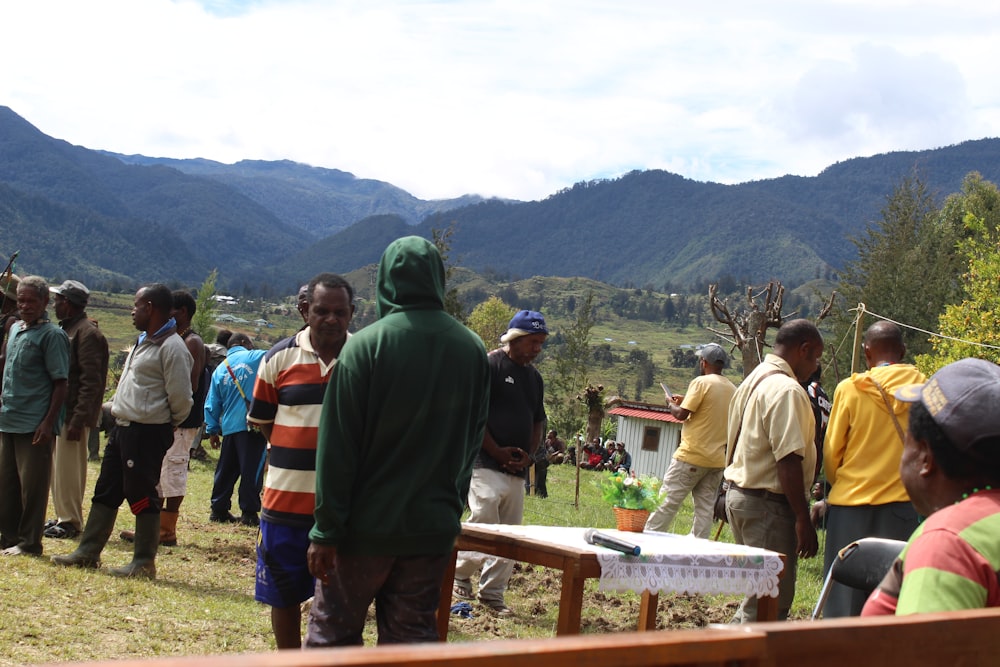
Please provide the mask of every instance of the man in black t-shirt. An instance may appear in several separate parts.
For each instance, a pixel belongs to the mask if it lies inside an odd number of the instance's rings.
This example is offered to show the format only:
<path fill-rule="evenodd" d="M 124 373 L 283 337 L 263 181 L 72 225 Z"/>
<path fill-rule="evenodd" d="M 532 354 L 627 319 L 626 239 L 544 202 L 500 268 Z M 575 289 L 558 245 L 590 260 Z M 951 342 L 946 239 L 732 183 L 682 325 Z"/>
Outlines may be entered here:
<path fill-rule="evenodd" d="M 469 523 L 521 524 L 523 515 L 524 489 L 523 474 L 542 438 L 542 430 L 546 417 L 543 404 L 543 380 L 532 362 L 540 352 L 548 332 L 543 316 L 538 312 L 522 310 L 511 320 L 508 330 L 500 339 L 504 346 L 487 355 L 491 372 L 491 391 L 486 431 L 481 450 L 475 461 L 468 501 L 471 512 Z M 456 565 L 454 593 L 459 598 L 472 599 L 471 575 L 482 567 L 478 600 L 499 615 L 511 615 L 511 610 L 504 604 L 504 594 L 513 566 L 512 560 L 488 557 L 481 553 L 462 551 Z"/>

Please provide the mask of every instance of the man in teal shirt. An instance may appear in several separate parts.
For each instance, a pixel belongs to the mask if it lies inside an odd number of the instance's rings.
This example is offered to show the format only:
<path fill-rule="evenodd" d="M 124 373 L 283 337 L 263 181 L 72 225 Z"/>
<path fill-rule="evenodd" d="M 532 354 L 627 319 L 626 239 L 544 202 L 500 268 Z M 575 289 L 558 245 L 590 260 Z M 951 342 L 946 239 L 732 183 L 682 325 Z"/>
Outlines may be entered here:
<path fill-rule="evenodd" d="M 49 299 L 49 288 L 45 280 L 37 276 L 26 276 L 17 287 L 17 305 L 22 319 L 12 326 L 0 360 L 2 371 L 2 388 L 0 392 L 0 524 L 0 547 L 5 555 L 40 555 L 51 476 L 54 439 L 61 427 L 62 409 L 66 397 L 70 352 L 69 339 L 62 329 L 48 320 L 46 309 Z"/>

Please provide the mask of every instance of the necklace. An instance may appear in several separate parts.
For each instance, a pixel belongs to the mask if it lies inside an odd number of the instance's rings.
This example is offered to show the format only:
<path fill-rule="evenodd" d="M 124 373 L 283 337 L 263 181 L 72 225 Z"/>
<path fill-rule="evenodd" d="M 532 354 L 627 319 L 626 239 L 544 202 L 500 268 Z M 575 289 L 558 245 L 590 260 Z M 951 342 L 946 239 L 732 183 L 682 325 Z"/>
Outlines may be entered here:
<path fill-rule="evenodd" d="M 189 325 L 188 327 L 184 329 L 185 330 L 179 332 L 180 337 L 185 338 L 186 338 L 189 333 L 191 333 L 191 328 Z"/>
<path fill-rule="evenodd" d="M 977 488 L 973 488 L 970 492 L 963 493 L 960 500 L 955 501 L 955 505 L 975 494 L 981 491 L 989 491 L 993 489 L 990 485 L 986 485 L 981 489 Z"/>

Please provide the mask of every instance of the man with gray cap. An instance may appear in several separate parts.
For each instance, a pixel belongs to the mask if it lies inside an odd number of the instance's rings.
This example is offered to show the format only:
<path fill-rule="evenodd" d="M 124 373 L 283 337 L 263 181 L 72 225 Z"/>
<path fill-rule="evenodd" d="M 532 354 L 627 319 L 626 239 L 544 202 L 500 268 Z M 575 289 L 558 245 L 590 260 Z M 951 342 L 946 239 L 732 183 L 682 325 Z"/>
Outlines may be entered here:
<path fill-rule="evenodd" d="M 53 459 L 52 496 L 56 518 L 48 522 L 43 534 L 51 538 L 72 538 L 79 534 L 83 526 L 83 503 L 86 485 L 89 431 L 99 425 L 108 369 L 109 349 L 107 340 L 95 323 L 88 318 L 85 309 L 89 299 L 89 291 L 80 281 L 68 280 L 57 287 L 49 287 L 60 327 L 66 332 L 70 342 L 70 361 L 64 424 L 57 435 Z"/>
<path fill-rule="evenodd" d="M 861 615 L 925 613 L 1000 606 L 1000 579 L 996 570 L 1000 559 L 1000 535 L 996 528 L 1000 519 L 1000 403 L 1000 366 L 980 359 L 963 359 L 943 367 L 925 383 L 898 388 L 894 394 L 898 400 L 910 403 L 909 420 L 899 467 L 901 479 L 918 513 L 926 518 L 918 527 L 878 588 L 866 602 Z"/>
<path fill-rule="evenodd" d="M 481 449 L 474 462 L 468 503 L 471 513 L 468 522 L 492 524 L 522 524 L 524 492 L 523 475 L 542 439 L 542 430 L 546 417 L 543 402 L 543 380 L 532 362 L 540 353 L 548 332 L 544 318 L 540 312 L 521 310 L 511 320 L 507 331 L 500 339 L 502 347 L 488 354 L 491 379 L 488 420 Z M 487 557 L 482 553 L 462 551 L 457 558 L 453 594 L 459 598 L 472 599 L 471 575 L 482 566 L 478 600 L 498 615 L 507 616 L 513 612 L 504 603 L 505 590 L 513 568 L 512 560 Z"/>
<path fill-rule="evenodd" d="M 717 343 L 708 343 L 698 350 L 700 376 L 690 382 L 687 394 L 670 396 L 666 406 L 672 416 L 683 422 L 680 444 L 664 477 L 663 488 L 666 494 L 664 501 L 647 519 L 646 530 L 668 531 L 682 503 L 690 493 L 694 503 L 694 521 L 691 533 L 698 538 L 708 538 L 713 520 L 713 508 L 725 465 L 725 458 L 729 404 L 736 389 L 733 383 L 722 375 L 723 369 L 729 367 L 729 357 L 725 350 Z"/>

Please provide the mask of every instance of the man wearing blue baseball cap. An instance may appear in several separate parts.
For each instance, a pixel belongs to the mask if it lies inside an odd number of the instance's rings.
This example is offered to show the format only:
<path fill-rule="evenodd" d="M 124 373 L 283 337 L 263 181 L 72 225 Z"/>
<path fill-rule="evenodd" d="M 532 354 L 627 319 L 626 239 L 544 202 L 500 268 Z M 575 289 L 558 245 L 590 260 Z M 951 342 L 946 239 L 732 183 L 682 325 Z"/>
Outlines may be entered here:
<path fill-rule="evenodd" d="M 468 502 L 471 513 L 468 522 L 492 524 L 521 524 L 523 516 L 524 490 L 524 470 L 532 461 L 532 455 L 541 442 L 543 425 L 546 418 L 543 402 L 543 380 L 532 363 L 541 351 L 548 332 L 544 318 L 540 312 L 521 310 L 513 317 L 506 333 L 501 336 L 502 347 L 489 353 L 488 358 L 491 374 L 491 390 L 486 432 L 479 455 L 475 459 Z M 471 575 L 482 566 L 478 600 L 496 614 L 504 616 L 512 614 L 504 601 L 504 595 L 514 564 L 507 559 L 489 557 L 477 552 L 462 551 L 457 560 L 453 593 L 458 598 L 472 599 Z"/>
<path fill-rule="evenodd" d="M 925 383 L 903 387 L 894 392 L 897 399 L 911 404 L 900 466 L 901 479 L 918 513 L 927 518 L 913 533 L 904 549 L 863 609 L 862 615 L 894 614 L 898 615 L 1000 606 L 1000 581 L 996 572 L 1000 557 L 1000 533 L 995 529 L 1000 519 L 1000 389 L 1000 366 L 980 359 L 964 359 L 943 367 Z"/>

